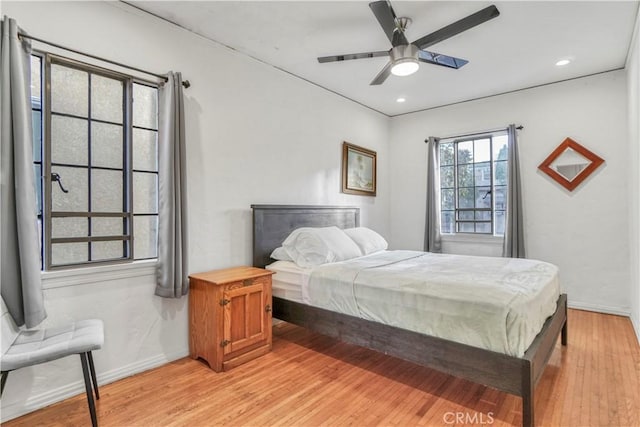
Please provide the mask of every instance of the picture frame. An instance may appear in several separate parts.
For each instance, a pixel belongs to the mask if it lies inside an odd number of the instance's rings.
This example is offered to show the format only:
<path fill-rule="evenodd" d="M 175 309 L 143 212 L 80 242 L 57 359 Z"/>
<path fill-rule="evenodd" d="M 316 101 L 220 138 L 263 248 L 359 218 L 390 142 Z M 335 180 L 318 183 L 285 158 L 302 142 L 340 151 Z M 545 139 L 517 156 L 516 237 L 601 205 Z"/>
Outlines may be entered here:
<path fill-rule="evenodd" d="M 372 196 L 376 196 L 376 189 L 377 185 L 376 176 L 376 168 L 377 154 L 375 151 L 352 144 L 344 141 L 342 151 L 342 192 L 348 194 Z"/>

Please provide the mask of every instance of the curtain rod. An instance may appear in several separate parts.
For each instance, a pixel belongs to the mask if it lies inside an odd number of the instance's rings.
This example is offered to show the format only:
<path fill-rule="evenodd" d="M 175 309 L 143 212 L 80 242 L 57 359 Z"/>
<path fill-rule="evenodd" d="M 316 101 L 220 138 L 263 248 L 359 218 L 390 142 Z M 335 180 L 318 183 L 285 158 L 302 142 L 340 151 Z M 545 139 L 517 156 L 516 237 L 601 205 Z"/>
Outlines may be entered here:
<path fill-rule="evenodd" d="M 439 137 L 440 140 L 454 139 L 483 134 L 492 133 L 508 129 L 508 127 L 504 127 L 506 128 L 500 128 L 489 130 L 464 134 L 460 135 L 456 135 L 444 137 Z M 521 125 L 520 125 L 516 127 L 517 130 L 521 130 L 525 128 Z M 423 142 L 427 143 L 430 142 L 428 138 Z"/>
<path fill-rule="evenodd" d="M 163 80 L 166 82 L 168 79 L 166 76 L 155 73 L 121 63 L 84 52 L 67 47 L 23 33 L 18 33 L 19 37 L 32 40 L 39 42 L 61 49 L 101 61 L 149 75 L 151 75 Z M 188 80 L 184 80 L 182 84 L 184 88 L 189 88 L 191 85 Z"/>

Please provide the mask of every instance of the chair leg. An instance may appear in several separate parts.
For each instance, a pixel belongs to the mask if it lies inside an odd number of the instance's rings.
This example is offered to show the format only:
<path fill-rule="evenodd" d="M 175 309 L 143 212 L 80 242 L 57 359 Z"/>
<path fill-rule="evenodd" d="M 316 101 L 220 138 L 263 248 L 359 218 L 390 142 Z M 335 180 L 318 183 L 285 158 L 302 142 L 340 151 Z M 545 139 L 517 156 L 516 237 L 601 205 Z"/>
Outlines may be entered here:
<path fill-rule="evenodd" d="M 86 391 L 87 398 L 93 427 L 97 427 L 97 419 L 94 399 L 93 398 L 93 393 L 90 376 L 87 353 L 80 353 L 80 355 L 83 373 Z"/>
<path fill-rule="evenodd" d="M 6 381 L 8 376 L 9 371 L 2 371 L 1 374 L 1 381 L 0 392 L 0 396 L 2 396 L 5 386 Z"/>
<path fill-rule="evenodd" d="M 95 374 L 95 369 L 93 360 L 92 353 L 90 350 L 87 354 L 88 354 L 88 359 L 90 370 L 92 380 L 93 384 L 93 388 L 95 393 L 96 400 L 100 399 L 98 386 L 96 372 Z"/>

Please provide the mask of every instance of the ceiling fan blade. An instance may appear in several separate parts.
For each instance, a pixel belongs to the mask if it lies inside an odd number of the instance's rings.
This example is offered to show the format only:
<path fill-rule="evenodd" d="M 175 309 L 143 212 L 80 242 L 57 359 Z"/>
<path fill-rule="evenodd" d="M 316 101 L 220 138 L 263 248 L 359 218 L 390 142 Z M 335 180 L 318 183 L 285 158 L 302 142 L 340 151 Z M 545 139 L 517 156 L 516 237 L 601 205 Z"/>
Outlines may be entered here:
<path fill-rule="evenodd" d="M 378 74 L 372 81 L 369 85 L 379 85 L 383 83 L 389 76 L 391 73 L 392 64 L 390 61 Z"/>
<path fill-rule="evenodd" d="M 425 49 L 430 46 L 440 42 L 472 28 L 489 20 L 499 16 L 500 12 L 494 5 L 492 5 L 440 29 L 413 42 L 416 45 L 421 49 Z"/>
<path fill-rule="evenodd" d="M 396 16 L 390 3 L 386 0 L 381 0 L 369 3 L 369 6 L 376 17 L 376 18 L 393 46 L 404 45 L 409 44 L 403 32 L 397 27 Z"/>
<path fill-rule="evenodd" d="M 334 62 L 348 60 L 357 59 L 378 57 L 387 56 L 389 55 L 389 51 L 376 51 L 372 52 L 349 54 L 337 55 L 321 57 L 317 58 L 319 63 Z"/>
<path fill-rule="evenodd" d="M 418 57 L 420 61 L 432 64 L 439 65 L 451 68 L 457 69 L 463 66 L 469 62 L 464 59 L 449 56 L 423 50 L 419 50 L 418 53 Z"/>

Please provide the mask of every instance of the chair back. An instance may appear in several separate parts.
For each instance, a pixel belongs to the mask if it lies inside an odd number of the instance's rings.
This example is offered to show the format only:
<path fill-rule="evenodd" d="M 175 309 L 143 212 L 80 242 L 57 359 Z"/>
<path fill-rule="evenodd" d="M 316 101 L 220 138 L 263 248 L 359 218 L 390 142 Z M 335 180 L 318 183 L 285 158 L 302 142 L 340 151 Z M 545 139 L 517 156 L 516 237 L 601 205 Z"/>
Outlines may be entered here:
<path fill-rule="evenodd" d="M 1 300 L 1 306 L 0 310 L 1 318 L 1 327 L 0 331 L 1 343 L 1 355 L 4 355 L 14 342 L 18 336 L 20 332 L 20 330 L 15 323 L 2 297 Z"/>

